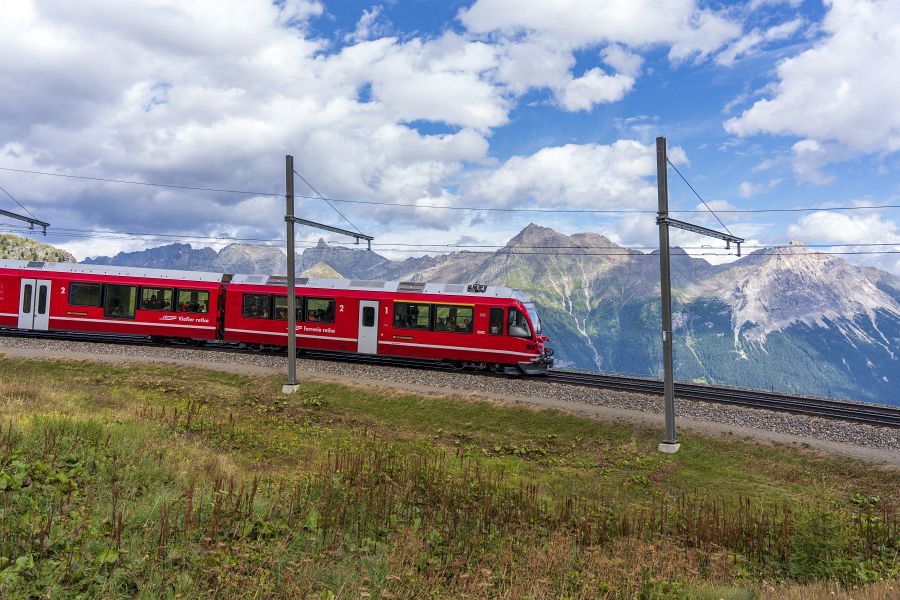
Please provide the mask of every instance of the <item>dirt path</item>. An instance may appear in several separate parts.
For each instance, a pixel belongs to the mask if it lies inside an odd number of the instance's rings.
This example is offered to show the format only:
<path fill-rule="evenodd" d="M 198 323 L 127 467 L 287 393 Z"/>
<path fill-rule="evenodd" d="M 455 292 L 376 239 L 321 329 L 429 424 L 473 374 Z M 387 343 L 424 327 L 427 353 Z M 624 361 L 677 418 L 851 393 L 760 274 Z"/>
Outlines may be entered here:
<path fill-rule="evenodd" d="M 298 379 L 344 384 L 365 389 L 386 390 L 402 390 L 426 396 L 491 401 L 511 405 L 547 408 L 602 421 L 631 424 L 663 430 L 663 416 L 640 411 L 601 406 L 532 396 L 518 396 L 480 391 L 471 393 L 449 392 L 445 388 L 376 379 L 325 374 L 303 369 L 301 361 L 297 371 Z M 841 454 L 864 460 L 900 466 L 900 452 L 812 438 L 799 438 L 792 435 L 728 424 L 679 418 L 678 426 L 682 436 L 689 433 L 725 437 L 747 438 L 766 443 L 778 443 L 809 451 Z M 283 373 L 280 369 L 249 364 L 202 360 L 190 360 L 155 356 L 117 355 L 81 351 L 76 356 L 69 353 L 45 349 L 21 348 L 3 348 L 0 354 L 16 358 L 38 360 L 84 360 L 115 364 L 167 364 L 247 375 L 269 375 Z"/>

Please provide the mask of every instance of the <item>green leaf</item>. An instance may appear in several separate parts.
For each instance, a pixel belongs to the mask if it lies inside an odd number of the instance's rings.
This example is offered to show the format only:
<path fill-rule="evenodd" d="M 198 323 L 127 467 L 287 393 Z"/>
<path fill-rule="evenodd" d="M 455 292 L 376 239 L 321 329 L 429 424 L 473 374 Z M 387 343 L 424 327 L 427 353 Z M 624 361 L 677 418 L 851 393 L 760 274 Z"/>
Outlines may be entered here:
<path fill-rule="evenodd" d="M 318 529 L 318 523 L 320 515 L 317 509 L 313 508 L 308 515 L 305 523 L 304 527 L 308 530 L 314 531 Z"/>
<path fill-rule="evenodd" d="M 20 572 L 26 570 L 31 570 L 34 566 L 34 561 L 32 556 L 30 554 L 18 557 L 15 562 L 15 569 Z"/>

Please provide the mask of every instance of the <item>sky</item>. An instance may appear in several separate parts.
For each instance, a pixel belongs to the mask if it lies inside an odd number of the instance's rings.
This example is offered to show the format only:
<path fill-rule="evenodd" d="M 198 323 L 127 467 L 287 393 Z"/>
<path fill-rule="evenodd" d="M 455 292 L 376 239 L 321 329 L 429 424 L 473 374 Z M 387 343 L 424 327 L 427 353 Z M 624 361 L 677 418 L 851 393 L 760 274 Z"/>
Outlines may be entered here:
<path fill-rule="evenodd" d="M 258 243 L 284 238 L 285 154 L 294 156 L 295 168 L 318 192 L 298 182 L 297 215 L 343 228 L 354 228 L 316 195 L 347 201 L 332 203 L 357 229 L 376 238 L 374 250 L 397 259 L 450 246 L 501 246 L 530 222 L 568 233 L 595 231 L 626 247 L 657 247 L 655 137 L 666 136 L 671 161 L 735 236 L 746 238 L 745 251 L 798 240 L 836 252 L 900 250 L 900 209 L 839 209 L 900 204 L 900 1 L 883 0 L 751 0 L 743 2 L 684 0 L 396 0 L 377 2 L 310 0 L 79 0 L 8 0 L 0 4 L 0 186 L 39 219 L 52 223 L 45 240 L 83 257 L 183 241 L 220 247 L 234 237 Z M 671 241 L 713 262 L 734 260 L 719 241 L 676 230 Z M 669 170 L 670 207 L 674 211 L 706 210 L 696 195 Z M 141 186 L 34 174 L 25 171 L 251 192 L 239 194 Z M 900 274 L 900 254 L 852 254 L 845 258 Z M 710 213 L 673 213 L 674 217 L 722 229 Z M 299 247 L 336 235 L 300 227 Z M 10 196 L 0 192 L 0 209 L 23 212 Z M 786 208 L 815 209 L 802 212 L 728 212 Z M 19 231 L 10 219 L 0 218 L 0 231 Z M 572 210 L 624 211 L 580 214 Z"/>

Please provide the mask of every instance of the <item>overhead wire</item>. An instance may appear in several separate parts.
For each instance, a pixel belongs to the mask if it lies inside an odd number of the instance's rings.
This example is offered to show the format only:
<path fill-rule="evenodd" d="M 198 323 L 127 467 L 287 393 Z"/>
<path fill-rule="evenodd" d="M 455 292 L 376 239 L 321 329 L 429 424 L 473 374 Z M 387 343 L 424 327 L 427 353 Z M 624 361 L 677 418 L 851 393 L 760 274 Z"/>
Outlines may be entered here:
<path fill-rule="evenodd" d="M 63 228 L 55 228 L 56 236 L 62 236 L 80 234 L 117 236 L 138 239 L 170 239 L 174 241 L 188 241 L 203 240 L 211 242 L 259 242 L 284 243 L 284 238 L 241 237 L 222 235 L 215 236 L 145 232 L 95 229 Z M 476 248 L 497 249 L 506 248 L 509 244 L 410 243 L 399 241 L 380 242 L 372 245 L 388 249 L 402 247 L 433 249 L 463 249 Z M 803 247 L 816 248 L 847 247 L 869 247 L 900 246 L 900 240 L 891 242 L 865 243 L 804 243 Z M 610 246 L 598 246 L 587 244 L 567 246 L 545 245 L 512 246 L 516 248 L 541 249 L 604 249 Z M 743 245 L 747 248 L 790 248 L 793 244 L 781 242 L 764 245 Z M 616 246 L 633 250 L 654 250 L 657 246 Z M 24 232 L 29 229 L 25 226 L 9 223 L 0 223 L 0 226 L 15 228 Z M 348 243 L 342 240 L 326 240 L 321 240 L 330 245 L 343 245 Z M 707 249 L 710 245 L 692 246 L 679 245 L 683 249 Z M 304 241 L 298 243 L 317 244 L 320 242 Z"/>
<path fill-rule="evenodd" d="M 20 202 L 14 197 L 4 188 L 0 185 L 0 189 L 10 198 L 23 210 L 30 216 L 37 221 L 37 218 Z"/>
<path fill-rule="evenodd" d="M 324 199 L 329 202 L 406 208 L 469 211 L 525 213 L 576 214 L 656 214 L 657 211 L 648 209 L 566 209 L 543 208 L 450 206 L 446 205 L 391 202 L 368 200 L 340 199 L 331 197 L 312 196 L 295 194 L 295 197 L 307 199 Z M 169 184 L 56 173 L 5 167 L 0 167 L 0 171 L 4 171 L 103 182 L 174 189 L 260 196 L 282 198 L 283 194 L 270 192 Z M 823 207 L 772 208 L 764 209 L 721 209 L 716 212 L 722 214 L 753 214 L 799 212 L 900 209 L 900 204 L 881 204 L 850 206 Z M 687 214 L 706 213 L 708 210 L 690 209 L 668 211 L 673 214 Z"/>
<path fill-rule="evenodd" d="M 694 193 L 701 202 L 716 219 L 729 235 L 733 235 L 732 233 L 720 218 L 716 214 L 690 183 L 671 161 L 666 155 L 666 161 L 679 176 L 693 193 Z"/>
<path fill-rule="evenodd" d="M 358 228 L 342 213 L 323 195 L 298 172 L 294 169 L 292 173 L 298 177 L 315 193 L 339 215 L 359 233 L 362 234 L 362 231 Z"/>
<path fill-rule="evenodd" d="M 496 248 L 500 250 L 468 250 L 468 254 L 544 256 L 612 256 L 655 257 L 655 253 L 643 253 L 638 249 L 657 250 L 652 247 L 622 247 L 612 248 L 596 246 L 510 246 L 464 245 L 471 248 Z M 66 231 L 47 233 L 52 237 L 118 240 L 130 239 L 146 241 L 154 241 L 156 234 L 141 234 L 122 232 L 89 232 Z M 441 245 L 407 244 L 396 242 L 380 245 L 385 252 L 404 253 L 408 254 L 437 251 L 439 247 L 445 248 L 452 245 Z M 861 255 L 900 254 L 900 250 L 850 250 L 846 251 L 817 251 L 811 254 L 828 256 L 835 255 Z M 848 248 L 898 246 L 900 242 L 893 243 L 839 244 L 807 244 L 803 246 L 824 248 L 843 247 Z M 749 246 L 765 251 L 758 251 L 753 254 L 759 256 L 783 254 L 776 250 L 793 247 L 789 245 Z M 177 234 L 159 234 L 162 239 L 186 242 L 202 239 L 211 240 L 209 236 L 193 236 L 181 234 L 173 239 Z M 712 256 L 731 256 L 724 252 L 694 252 L 672 255 L 693 257 Z M 11 232 L 27 235 L 35 235 L 32 231 L 10 224 L 0 223 L 0 227 L 8 227 Z M 329 246 L 342 249 L 355 249 L 344 242 L 328 242 Z M 319 242 L 307 241 L 298 241 L 298 246 L 315 247 Z M 681 250 L 703 250 L 706 246 L 684 246 Z M 214 241 L 231 241 L 238 238 L 219 237 Z M 282 241 L 277 239 L 267 240 L 260 238 L 243 238 L 258 241 Z"/>
<path fill-rule="evenodd" d="M 99 229 L 63 228 L 54 228 L 55 235 L 62 236 L 79 234 L 88 237 L 99 234 L 104 235 L 146 239 L 171 239 L 175 241 L 183 241 L 206 240 L 212 242 L 260 242 L 283 243 L 285 238 L 240 237 L 223 235 L 195 235 L 184 233 L 179 234 Z M 502 249 L 510 246 L 506 244 L 467 244 L 445 243 L 411 243 L 399 241 L 388 241 L 371 245 L 388 249 L 400 247 L 443 249 L 472 248 Z M 873 247 L 900 246 L 900 240 L 889 242 L 842 243 L 802 243 L 803 247 L 814 248 L 851 247 Z M 541 249 L 604 249 L 610 247 L 585 244 L 563 246 L 555 245 L 517 245 L 510 248 Z M 763 245 L 744 244 L 745 248 L 768 249 L 780 249 L 794 247 L 791 243 L 781 242 Z M 655 250 L 657 246 L 615 246 L 630 250 Z M 30 230 L 26 226 L 10 223 L 0 223 L 2 227 L 15 228 L 24 232 Z M 353 247 L 343 240 L 323 240 L 326 244 Z M 690 246 L 677 246 L 683 249 L 708 249 L 710 245 Z M 306 241 L 298 241 L 298 243 L 315 244 L 320 242 Z"/>

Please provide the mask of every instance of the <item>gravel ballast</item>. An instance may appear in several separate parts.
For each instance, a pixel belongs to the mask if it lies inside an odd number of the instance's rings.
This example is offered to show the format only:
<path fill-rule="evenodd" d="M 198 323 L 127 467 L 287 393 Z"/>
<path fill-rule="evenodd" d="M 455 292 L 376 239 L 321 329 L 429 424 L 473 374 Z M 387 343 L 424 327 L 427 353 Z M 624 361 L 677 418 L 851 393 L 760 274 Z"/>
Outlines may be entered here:
<path fill-rule="evenodd" d="M 548 407 L 596 418 L 636 423 L 656 427 L 662 424 L 663 401 L 660 396 L 530 380 L 483 376 L 474 374 L 358 364 L 338 361 L 305 359 L 298 361 L 298 373 L 304 376 L 359 385 L 394 387 L 427 394 L 458 395 Z M 839 452 L 869 459 L 900 464 L 900 433 L 896 430 L 821 418 L 703 402 L 682 400 L 676 404 L 680 430 L 726 435 L 730 434 Z M 142 346 L 33 338 L 0 336 L 0 353 L 22 358 L 58 358 L 104 360 L 115 362 L 171 362 L 244 373 L 286 371 L 286 358 L 281 356 L 171 347 Z"/>

